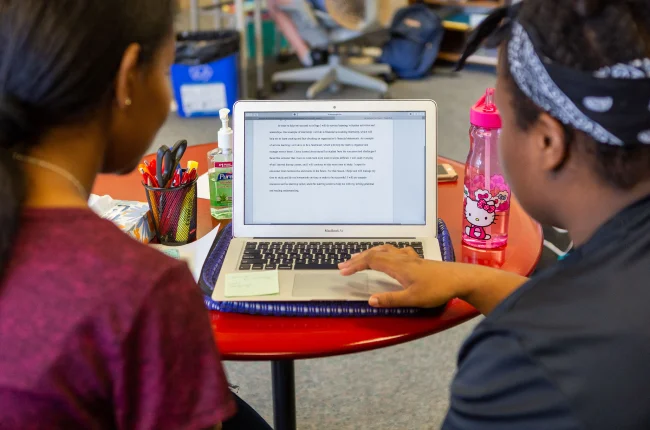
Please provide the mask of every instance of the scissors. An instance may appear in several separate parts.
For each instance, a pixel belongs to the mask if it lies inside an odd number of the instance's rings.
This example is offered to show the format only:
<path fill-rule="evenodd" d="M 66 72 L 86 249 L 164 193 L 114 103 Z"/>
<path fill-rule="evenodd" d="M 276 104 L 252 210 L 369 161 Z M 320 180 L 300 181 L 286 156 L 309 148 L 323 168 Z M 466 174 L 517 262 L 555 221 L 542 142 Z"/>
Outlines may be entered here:
<path fill-rule="evenodd" d="M 171 150 L 174 162 L 174 170 L 179 166 L 182 159 L 186 151 L 188 145 L 187 140 L 179 140 L 174 145 Z"/>
<path fill-rule="evenodd" d="M 181 160 L 187 148 L 187 140 L 179 140 L 171 149 L 165 145 L 162 145 L 157 152 L 156 165 L 156 178 L 160 187 L 167 188 L 174 176 L 177 166 L 179 166 Z"/>

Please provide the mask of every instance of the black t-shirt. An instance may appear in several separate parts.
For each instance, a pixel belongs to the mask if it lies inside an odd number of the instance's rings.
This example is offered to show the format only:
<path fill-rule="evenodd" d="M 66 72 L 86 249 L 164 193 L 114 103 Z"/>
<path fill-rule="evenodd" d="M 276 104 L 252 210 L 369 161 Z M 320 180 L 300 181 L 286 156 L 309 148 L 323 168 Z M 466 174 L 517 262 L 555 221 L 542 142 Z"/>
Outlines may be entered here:
<path fill-rule="evenodd" d="M 650 196 L 625 210 L 607 223 L 585 244 L 551 269 L 534 278 L 511 295 L 480 323 L 460 350 L 457 373 L 451 387 L 451 404 L 443 430 L 577 430 L 650 430 Z"/>

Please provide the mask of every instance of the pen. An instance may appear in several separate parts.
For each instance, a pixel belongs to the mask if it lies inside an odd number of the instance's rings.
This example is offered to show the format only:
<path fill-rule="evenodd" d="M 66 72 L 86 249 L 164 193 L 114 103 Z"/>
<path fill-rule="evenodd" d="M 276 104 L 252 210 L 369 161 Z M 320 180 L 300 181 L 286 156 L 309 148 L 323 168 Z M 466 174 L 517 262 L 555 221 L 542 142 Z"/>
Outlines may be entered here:
<path fill-rule="evenodd" d="M 150 186 L 157 187 L 158 187 L 158 184 L 154 177 L 144 168 L 143 167 L 139 167 L 139 169 L 138 169 L 142 176 L 143 180 L 143 184 Z"/>
<path fill-rule="evenodd" d="M 181 177 L 181 169 L 179 168 L 177 168 L 172 181 L 172 187 L 177 187 L 182 184 Z"/>
<path fill-rule="evenodd" d="M 143 176 L 143 180 L 147 178 L 144 178 L 144 175 L 149 173 L 148 170 L 147 166 L 144 164 L 139 164 L 137 168 L 138 172 L 140 172 Z M 146 180 L 144 182 L 146 185 Z"/>
<path fill-rule="evenodd" d="M 196 179 L 197 173 L 196 169 L 192 168 L 194 169 L 188 169 L 188 171 L 184 174 L 183 179 L 183 184 L 185 184 L 190 183 Z"/>
<path fill-rule="evenodd" d="M 156 163 L 155 159 L 153 159 L 149 161 L 145 160 L 144 162 L 145 166 L 147 166 L 149 174 L 153 177 L 157 176 L 156 175 Z"/>

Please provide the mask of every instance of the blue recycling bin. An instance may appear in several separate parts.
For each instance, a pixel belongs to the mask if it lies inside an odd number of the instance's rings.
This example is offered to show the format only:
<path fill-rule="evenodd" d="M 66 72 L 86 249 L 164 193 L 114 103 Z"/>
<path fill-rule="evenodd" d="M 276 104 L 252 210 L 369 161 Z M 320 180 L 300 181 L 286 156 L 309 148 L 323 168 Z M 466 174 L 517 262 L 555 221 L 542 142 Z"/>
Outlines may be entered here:
<path fill-rule="evenodd" d="M 222 31 L 188 32 L 177 34 L 176 62 L 171 69 L 171 79 L 175 97 L 178 107 L 178 115 L 182 117 L 194 117 L 217 116 L 220 109 L 227 107 L 232 111 L 233 107 L 239 96 L 239 76 L 238 69 L 240 36 L 236 31 L 226 30 Z"/>

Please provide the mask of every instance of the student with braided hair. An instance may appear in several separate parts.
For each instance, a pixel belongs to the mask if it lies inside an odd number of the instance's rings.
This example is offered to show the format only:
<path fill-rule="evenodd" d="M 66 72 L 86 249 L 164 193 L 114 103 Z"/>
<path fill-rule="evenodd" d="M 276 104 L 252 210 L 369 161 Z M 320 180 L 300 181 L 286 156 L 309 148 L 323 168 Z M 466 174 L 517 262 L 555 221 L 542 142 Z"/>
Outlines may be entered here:
<path fill-rule="evenodd" d="M 88 209 L 88 196 L 98 173 L 125 173 L 134 169 L 168 116 L 171 97 L 167 74 L 174 60 L 175 42 L 173 27 L 175 0 L 0 0 L 0 430 L 46 430 L 107 429 L 140 430 L 216 429 L 269 430 L 268 424 L 240 399 L 230 392 L 203 299 L 187 266 L 131 239 L 110 222 L 102 219 Z"/>
<path fill-rule="evenodd" d="M 496 96 L 503 122 L 499 153 L 511 187 L 525 209 L 542 223 L 566 228 L 577 248 L 556 266 L 529 279 L 481 266 L 423 261 L 411 250 L 399 250 L 385 246 L 365 252 L 340 266 L 344 275 L 368 269 L 384 271 L 405 286 L 403 291 L 372 296 L 369 304 L 380 307 L 403 306 L 437 307 L 459 296 L 486 315 L 460 351 L 444 430 L 650 430 L 649 388 L 650 384 L 650 291 L 650 0 L 526 0 L 515 5 L 497 10 L 482 23 L 472 37 L 459 66 L 486 40 L 489 46 L 501 47 Z"/>

